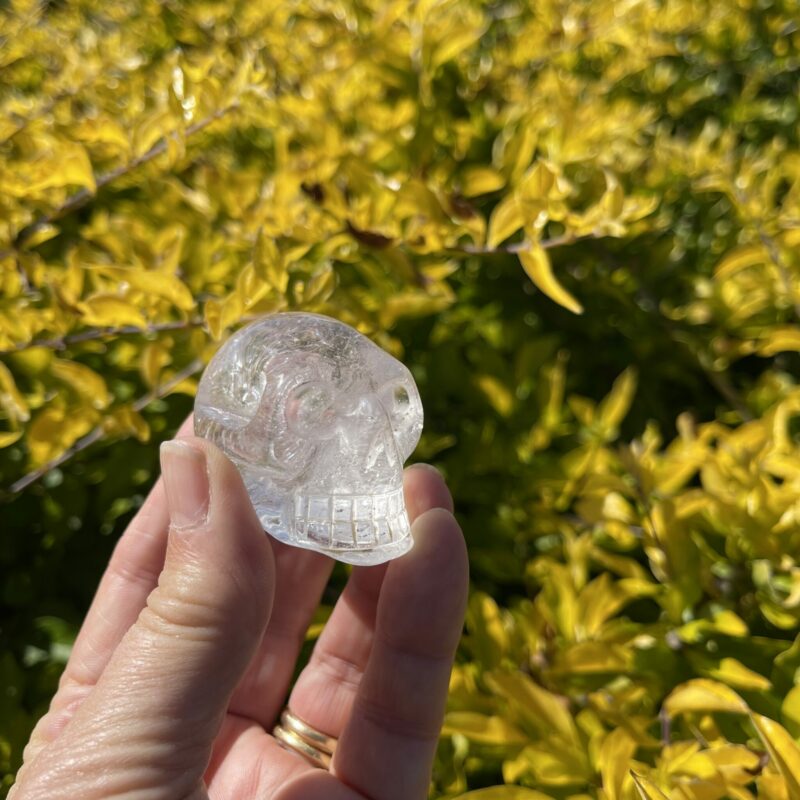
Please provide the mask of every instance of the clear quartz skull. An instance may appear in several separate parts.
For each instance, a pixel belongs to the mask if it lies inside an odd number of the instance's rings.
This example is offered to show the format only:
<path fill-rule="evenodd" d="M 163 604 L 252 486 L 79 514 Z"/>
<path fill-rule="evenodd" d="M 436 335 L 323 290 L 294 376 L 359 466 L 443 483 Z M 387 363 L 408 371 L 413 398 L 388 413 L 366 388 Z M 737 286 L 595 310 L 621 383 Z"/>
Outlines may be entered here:
<path fill-rule="evenodd" d="M 237 331 L 215 354 L 201 378 L 195 402 L 194 425 L 196 434 L 215 442 L 238 467 L 264 529 L 279 541 L 318 551 L 350 564 L 376 565 L 404 554 L 413 545 L 402 489 L 402 465 L 417 445 L 423 425 L 422 405 L 414 379 L 406 367 L 352 327 L 323 315 L 287 312 L 264 317 Z"/>

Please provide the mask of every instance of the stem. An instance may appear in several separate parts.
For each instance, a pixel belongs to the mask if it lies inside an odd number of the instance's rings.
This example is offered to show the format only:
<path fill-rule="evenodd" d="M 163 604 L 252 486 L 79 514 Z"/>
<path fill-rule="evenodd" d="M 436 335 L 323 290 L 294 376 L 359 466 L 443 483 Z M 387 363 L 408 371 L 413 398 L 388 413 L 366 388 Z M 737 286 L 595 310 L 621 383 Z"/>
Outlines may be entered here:
<path fill-rule="evenodd" d="M 62 454 L 24 476 L 10 486 L 10 490 L 12 494 L 21 492 L 48 472 L 53 469 L 60 466 L 81 452 L 102 439 L 106 433 L 102 422 L 89 433 L 77 441 Z M 160 386 L 156 387 L 138 399 L 132 404 L 132 408 L 137 412 L 142 410 L 153 401 L 162 398 L 184 380 L 202 369 L 204 363 L 199 359 L 195 359 Z"/>
<path fill-rule="evenodd" d="M 71 345 L 87 341 L 103 339 L 120 335 L 143 335 L 154 334 L 166 331 L 182 330 L 202 326 L 205 321 L 200 318 L 193 318 L 188 320 L 154 324 L 143 328 L 131 325 L 101 328 L 90 328 L 77 333 L 48 339 L 37 339 L 15 345 L 5 350 L 0 350 L 0 357 L 38 347 L 50 348 L 56 350 L 63 350 Z"/>
<path fill-rule="evenodd" d="M 171 132 L 163 137 L 146 152 L 127 163 L 108 172 L 97 178 L 95 191 L 84 188 L 75 193 L 55 209 L 22 228 L 16 235 L 12 247 L 0 252 L 0 259 L 13 255 L 15 249 L 19 249 L 41 228 L 58 220 L 87 204 L 96 194 L 100 190 L 115 180 L 128 174 L 138 167 L 151 161 L 166 151 L 168 141 L 177 137 L 177 132 Z M 234 102 L 205 118 L 187 127 L 184 134 L 185 139 L 200 131 L 238 107 L 238 102 Z"/>
<path fill-rule="evenodd" d="M 517 254 L 530 249 L 530 243 L 525 241 L 508 245 L 504 247 L 488 248 L 477 245 L 468 245 L 445 248 L 440 254 L 465 255 L 484 255 Z M 548 239 L 540 240 L 539 245 L 544 249 L 550 249 L 590 238 L 598 238 L 593 234 L 588 234 L 584 236 L 576 236 L 572 234 L 564 234 Z"/>

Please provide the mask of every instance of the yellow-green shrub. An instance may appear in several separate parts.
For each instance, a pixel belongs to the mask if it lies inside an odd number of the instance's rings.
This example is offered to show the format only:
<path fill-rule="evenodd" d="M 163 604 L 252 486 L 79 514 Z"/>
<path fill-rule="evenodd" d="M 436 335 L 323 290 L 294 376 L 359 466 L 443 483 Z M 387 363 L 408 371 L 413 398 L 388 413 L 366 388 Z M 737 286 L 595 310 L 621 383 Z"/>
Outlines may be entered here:
<path fill-rule="evenodd" d="M 45 707 L 112 542 L 154 478 L 156 445 L 189 409 L 198 373 L 226 333 L 259 313 L 289 308 L 322 311 L 350 322 L 407 361 L 421 386 L 428 422 L 417 456 L 437 462 L 450 479 L 469 543 L 474 588 L 434 779 L 434 794 L 488 800 L 800 797 L 800 688 L 800 467 L 798 359 L 800 348 L 800 101 L 800 6 L 793 0 L 538 0 L 339 0 L 156 2 L 152 0 L 10 0 L 0 5 L 0 463 L 4 496 L 0 638 L 0 766 L 9 785 L 31 725 Z"/>

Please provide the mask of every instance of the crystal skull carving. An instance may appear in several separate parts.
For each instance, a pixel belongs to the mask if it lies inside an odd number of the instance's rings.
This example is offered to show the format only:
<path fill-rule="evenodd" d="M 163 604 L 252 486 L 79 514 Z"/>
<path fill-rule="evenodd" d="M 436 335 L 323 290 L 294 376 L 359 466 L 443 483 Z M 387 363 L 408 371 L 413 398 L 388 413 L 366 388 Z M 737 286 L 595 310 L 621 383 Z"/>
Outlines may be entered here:
<path fill-rule="evenodd" d="M 423 414 L 418 390 L 409 369 L 364 336 L 343 322 L 316 314 L 287 312 L 264 317 L 239 330 L 217 351 L 202 376 L 195 401 L 194 432 L 216 443 L 238 467 L 264 529 L 280 541 L 318 551 L 351 564 L 374 565 L 401 555 L 413 545 L 402 490 L 402 465 L 415 448 L 422 430 Z"/>

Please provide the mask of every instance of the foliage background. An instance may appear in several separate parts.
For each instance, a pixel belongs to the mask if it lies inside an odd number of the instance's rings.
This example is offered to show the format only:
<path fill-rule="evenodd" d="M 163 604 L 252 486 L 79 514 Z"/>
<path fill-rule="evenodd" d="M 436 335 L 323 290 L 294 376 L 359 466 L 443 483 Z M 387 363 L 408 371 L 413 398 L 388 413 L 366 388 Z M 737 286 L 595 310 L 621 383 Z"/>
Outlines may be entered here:
<path fill-rule="evenodd" d="M 0 771 L 8 788 L 32 724 L 45 708 L 109 552 L 157 473 L 157 446 L 187 414 L 198 373 L 223 336 L 255 314 L 287 308 L 318 310 L 351 322 L 411 365 L 428 415 L 417 458 L 432 460 L 448 475 L 470 547 L 473 589 L 432 789 L 433 796 L 492 800 L 800 797 L 800 637 L 800 389 L 797 385 L 800 300 L 799 4 L 791 0 L 283 0 L 276 2 L 145 0 L 2 0 L 0 8 L 0 481 L 3 488 L 0 630 Z M 340 570 L 326 600 L 347 576 Z"/>

